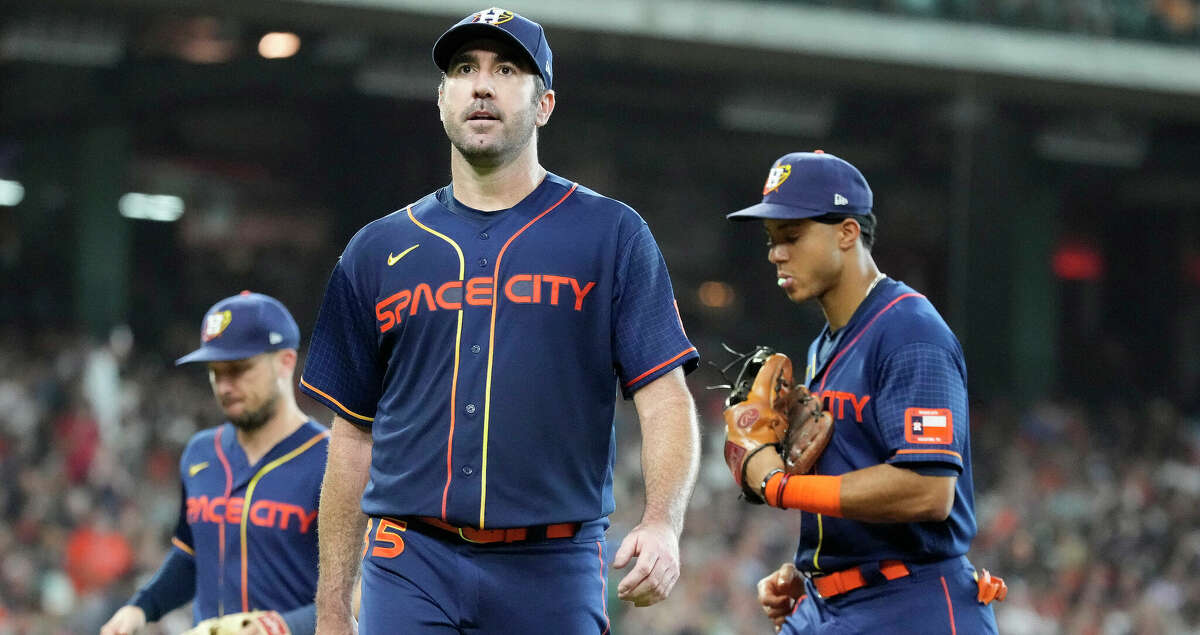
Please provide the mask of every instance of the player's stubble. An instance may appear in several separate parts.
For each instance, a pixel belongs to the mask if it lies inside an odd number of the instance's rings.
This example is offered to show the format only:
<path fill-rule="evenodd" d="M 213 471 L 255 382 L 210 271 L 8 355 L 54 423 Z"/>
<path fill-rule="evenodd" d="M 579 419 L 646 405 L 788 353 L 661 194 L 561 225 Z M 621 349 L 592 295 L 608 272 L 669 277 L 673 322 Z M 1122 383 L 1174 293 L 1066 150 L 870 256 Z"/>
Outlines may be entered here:
<path fill-rule="evenodd" d="M 265 400 L 259 408 L 245 411 L 239 416 L 228 416 L 228 420 L 236 427 L 243 432 L 251 432 L 260 429 L 273 417 L 278 409 L 280 393 L 277 387 L 273 394 Z"/>
<path fill-rule="evenodd" d="M 527 107 L 508 114 L 499 111 L 494 104 L 487 100 L 479 99 L 473 101 L 456 117 L 444 112 L 444 102 L 439 98 L 439 106 L 443 108 L 443 127 L 452 145 L 469 163 L 479 166 L 504 164 L 509 157 L 515 156 L 531 143 L 535 135 L 538 100 L 535 98 L 528 103 Z M 487 110 L 500 120 L 492 125 L 502 125 L 502 134 L 490 143 L 481 143 L 470 141 L 472 134 L 468 127 L 474 124 L 468 120 L 469 114 L 480 110 Z"/>

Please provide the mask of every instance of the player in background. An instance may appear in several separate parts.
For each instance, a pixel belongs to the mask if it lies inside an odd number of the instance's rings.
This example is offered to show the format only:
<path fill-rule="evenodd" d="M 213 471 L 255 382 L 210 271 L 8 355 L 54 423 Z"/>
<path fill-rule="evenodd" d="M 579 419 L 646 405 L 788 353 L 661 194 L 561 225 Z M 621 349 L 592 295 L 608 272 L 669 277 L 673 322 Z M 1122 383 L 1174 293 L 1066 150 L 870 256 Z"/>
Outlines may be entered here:
<path fill-rule="evenodd" d="M 173 547 L 154 577 L 101 628 L 101 635 L 128 635 L 191 600 L 198 633 L 220 624 L 221 633 L 301 634 L 314 632 L 317 571 L 317 504 L 327 456 L 329 431 L 306 416 L 295 402 L 294 379 L 300 335 L 296 321 L 278 299 L 246 291 L 215 303 L 201 322 L 201 348 L 177 360 L 176 364 L 206 362 L 213 392 L 227 422 L 193 435 L 180 460 L 182 495 L 179 520 L 172 541 Z"/>
<path fill-rule="evenodd" d="M 728 215 L 731 220 L 762 220 L 768 237 L 768 259 L 776 268 L 776 283 L 793 303 L 817 300 L 828 322 L 808 350 L 803 381 L 834 419 L 833 436 L 811 475 L 786 475 L 778 452 L 759 451 L 746 466 L 746 482 L 756 485 L 768 505 L 801 511 L 802 521 L 797 557 L 758 583 L 758 598 L 765 612 L 784 633 L 996 633 L 993 609 L 985 603 L 1003 595 L 1003 581 L 974 570 L 965 555 L 976 532 L 970 451 L 966 369 L 959 342 L 928 300 L 908 286 L 881 273 L 870 254 L 876 232 L 872 193 L 861 172 L 843 159 L 819 151 L 784 155 L 770 169 L 762 203 Z"/>
<path fill-rule="evenodd" d="M 538 161 L 537 130 L 548 122 L 556 105 L 551 51 L 540 24 L 497 7 L 470 15 L 444 33 L 434 45 L 433 60 L 445 73 L 437 89 L 438 112 L 450 143 L 451 183 L 358 231 L 330 274 L 300 388 L 334 410 L 333 433 L 321 503 L 321 571 L 317 599 L 320 632 L 351 633 L 350 588 L 362 563 L 362 631 L 372 633 L 601 633 L 610 631 L 606 602 L 609 550 L 604 534 L 613 510 L 614 389 L 633 399 L 641 425 L 646 504 L 641 522 L 627 535 L 611 561 L 616 569 L 637 562 L 618 584 L 618 597 L 643 607 L 667 598 L 680 572 L 678 537 L 698 469 L 698 424 L 683 374 L 696 366 L 698 354 L 683 332 L 665 263 L 645 222 L 631 208 L 545 170 Z"/>

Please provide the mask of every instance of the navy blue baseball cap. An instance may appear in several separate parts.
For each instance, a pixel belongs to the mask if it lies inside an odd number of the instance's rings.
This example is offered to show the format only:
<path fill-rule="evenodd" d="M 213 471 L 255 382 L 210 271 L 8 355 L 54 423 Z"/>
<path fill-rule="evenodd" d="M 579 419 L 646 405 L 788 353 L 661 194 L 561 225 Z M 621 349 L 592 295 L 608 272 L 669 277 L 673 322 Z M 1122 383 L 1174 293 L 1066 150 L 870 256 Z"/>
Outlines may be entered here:
<path fill-rule="evenodd" d="M 553 71 L 552 62 L 553 56 L 541 25 L 513 12 L 498 7 L 494 7 L 468 15 L 440 36 L 433 47 L 433 61 L 443 72 L 447 71 L 451 57 L 463 44 L 476 39 L 496 39 L 514 44 L 528 55 L 529 60 L 541 76 L 547 89 L 552 87 Z"/>
<path fill-rule="evenodd" d="M 833 214 L 867 215 L 872 212 L 873 194 L 861 172 L 850 163 L 833 155 L 817 151 L 789 153 L 779 158 L 770 169 L 763 191 L 762 203 L 726 215 L 732 220 L 777 219 L 801 219 Z"/>
<path fill-rule="evenodd" d="M 200 348 L 178 359 L 176 365 L 194 362 L 229 361 L 246 359 L 265 352 L 299 347 L 300 335 L 298 325 L 284 305 L 274 298 L 263 294 L 244 291 L 239 294 L 220 300 L 205 313 L 201 328 L 201 344 Z"/>

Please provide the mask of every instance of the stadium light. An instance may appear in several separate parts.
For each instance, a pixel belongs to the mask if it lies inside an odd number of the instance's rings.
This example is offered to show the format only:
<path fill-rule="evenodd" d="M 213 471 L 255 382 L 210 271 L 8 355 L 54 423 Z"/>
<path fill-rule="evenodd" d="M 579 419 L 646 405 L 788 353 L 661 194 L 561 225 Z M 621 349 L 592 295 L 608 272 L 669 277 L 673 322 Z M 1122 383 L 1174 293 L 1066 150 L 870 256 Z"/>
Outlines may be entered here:
<path fill-rule="evenodd" d="M 156 195 L 130 192 L 121 196 L 118 202 L 119 213 L 126 218 L 164 222 L 172 222 L 178 220 L 184 212 L 184 202 L 180 197 L 169 195 Z"/>
<path fill-rule="evenodd" d="M 0 206 L 12 207 L 17 205 L 23 200 L 25 192 L 25 188 L 20 182 L 7 180 L 0 180 Z"/>
<path fill-rule="evenodd" d="M 732 303 L 736 294 L 730 284 L 720 281 L 714 281 L 710 280 L 704 282 L 699 286 L 698 293 L 699 298 L 702 304 L 707 307 L 717 309 L 723 309 L 729 307 Z"/>
<path fill-rule="evenodd" d="M 265 59 L 281 59 L 291 57 L 297 53 L 301 44 L 301 40 L 296 34 L 288 32 L 272 32 L 264 35 L 260 40 L 258 46 L 258 52 Z"/>

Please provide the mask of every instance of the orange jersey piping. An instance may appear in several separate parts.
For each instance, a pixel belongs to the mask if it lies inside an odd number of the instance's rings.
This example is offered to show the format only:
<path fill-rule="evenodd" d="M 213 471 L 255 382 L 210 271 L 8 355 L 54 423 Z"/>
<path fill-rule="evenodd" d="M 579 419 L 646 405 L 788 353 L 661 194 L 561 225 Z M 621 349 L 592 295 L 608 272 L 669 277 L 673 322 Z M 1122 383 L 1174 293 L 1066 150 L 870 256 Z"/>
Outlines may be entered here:
<path fill-rule="evenodd" d="M 446 478 L 441 505 L 441 517 L 444 522 L 447 517 L 448 494 L 452 479 L 453 442 L 455 431 L 455 419 L 457 408 L 456 394 L 458 373 L 460 360 L 462 326 L 463 322 L 463 307 L 464 303 L 460 303 L 460 307 L 457 313 L 457 321 L 454 354 L 454 359 L 450 400 L 450 421 L 446 462 Z M 448 243 L 454 248 L 459 260 L 459 283 L 465 282 L 465 260 L 460 247 L 449 237 L 419 222 L 414 216 L 411 205 L 407 209 L 407 214 L 411 221 L 423 230 L 440 238 Z"/>
<path fill-rule="evenodd" d="M 948 586 L 944 575 L 940 579 L 947 603 L 949 618 L 949 622 L 951 635 L 956 635 L 956 628 L 952 601 L 948 590 Z"/>
<path fill-rule="evenodd" d="M 225 524 L 224 519 L 220 519 L 218 526 L 219 542 L 219 570 L 220 574 L 218 580 L 218 616 L 224 615 L 223 604 L 223 591 L 225 552 Z M 214 436 L 214 445 L 215 451 L 223 467 L 226 477 L 226 484 L 224 495 L 227 506 L 232 487 L 232 473 L 231 468 L 222 448 L 220 442 L 224 428 L 220 426 Z"/>
<path fill-rule="evenodd" d="M 286 454 L 272 461 L 259 470 L 249 482 L 243 502 L 240 525 L 241 569 L 241 586 L 242 612 L 246 612 L 251 610 L 248 597 L 248 552 L 247 525 L 250 514 L 253 493 L 258 482 L 264 475 L 302 453 L 324 438 L 328 438 L 331 434 L 329 430 L 324 430 Z"/>
<path fill-rule="evenodd" d="M 901 300 L 910 297 L 925 297 L 917 293 L 907 293 L 899 296 L 887 304 L 884 308 L 877 312 L 856 336 L 828 364 L 818 390 L 818 394 L 823 394 L 826 381 L 831 374 L 834 366 L 845 353 L 849 351 L 883 313 L 889 310 Z M 818 530 L 818 543 L 814 551 L 813 562 L 814 568 L 819 570 L 818 557 L 823 541 L 823 519 L 821 514 L 817 514 Z M 816 371 L 815 366 L 815 355 L 812 364 L 814 376 Z"/>
<path fill-rule="evenodd" d="M 497 310 L 500 300 L 500 294 L 495 291 L 497 283 L 493 282 L 493 298 L 489 332 L 488 358 L 486 375 L 485 394 L 481 488 L 479 522 L 479 529 L 485 528 L 485 519 L 487 484 L 488 448 L 492 376 L 494 353 L 495 329 Z M 529 221 L 509 238 L 502 247 L 497 257 L 493 277 L 493 281 L 499 280 L 501 264 L 506 250 L 518 236 L 535 223 L 557 207 L 571 195 L 578 187 L 578 183 L 573 183 L 569 190 L 556 202 L 540 214 Z"/>

